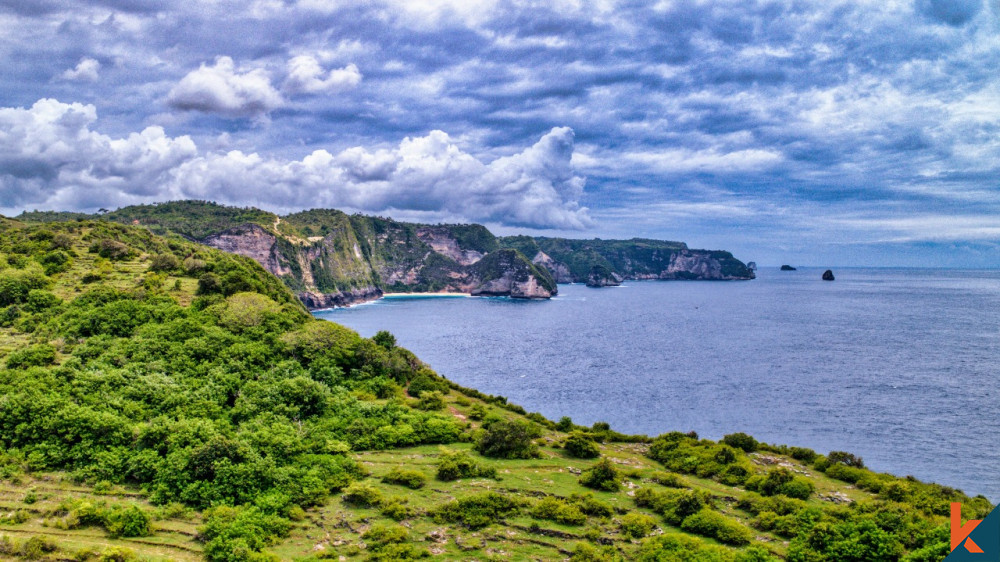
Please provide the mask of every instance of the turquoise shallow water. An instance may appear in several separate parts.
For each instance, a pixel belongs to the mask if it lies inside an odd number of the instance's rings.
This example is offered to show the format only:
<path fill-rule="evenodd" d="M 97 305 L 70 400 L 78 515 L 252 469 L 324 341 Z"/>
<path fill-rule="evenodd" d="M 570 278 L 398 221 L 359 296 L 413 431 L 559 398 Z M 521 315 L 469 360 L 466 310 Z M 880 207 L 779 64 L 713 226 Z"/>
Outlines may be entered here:
<path fill-rule="evenodd" d="M 348 325 L 368 337 L 385 328 L 438 372 L 463 385 L 498 394 L 552 419 L 570 415 L 577 423 L 609 422 L 618 431 L 655 435 L 670 430 L 694 431 L 713 439 L 742 430 L 764 441 L 812 447 L 819 451 L 845 450 L 861 455 L 872 469 L 934 481 L 1000 501 L 1000 271 L 901 269 L 839 269 L 834 283 L 820 281 L 821 269 L 784 272 L 768 267 L 750 282 L 631 282 L 619 288 L 592 289 L 579 285 L 560 285 L 560 295 L 553 300 L 528 302 L 494 298 L 393 298 L 346 309 L 317 312 L 316 316 Z"/>

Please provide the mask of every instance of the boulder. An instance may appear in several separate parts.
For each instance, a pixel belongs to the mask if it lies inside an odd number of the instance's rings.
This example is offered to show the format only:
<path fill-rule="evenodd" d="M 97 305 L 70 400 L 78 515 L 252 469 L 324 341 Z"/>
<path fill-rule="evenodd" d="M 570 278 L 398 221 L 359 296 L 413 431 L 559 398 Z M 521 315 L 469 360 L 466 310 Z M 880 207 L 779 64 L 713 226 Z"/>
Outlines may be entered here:
<path fill-rule="evenodd" d="M 794 271 L 798 270 L 794 267 L 789 265 L 782 265 L 780 268 L 781 271 Z"/>
<path fill-rule="evenodd" d="M 834 281 L 835 279 L 834 275 L 832 271 L 833 270 L 827 270 L 823 273 L 822 278 L 822 280 L 827 281 Z"/>

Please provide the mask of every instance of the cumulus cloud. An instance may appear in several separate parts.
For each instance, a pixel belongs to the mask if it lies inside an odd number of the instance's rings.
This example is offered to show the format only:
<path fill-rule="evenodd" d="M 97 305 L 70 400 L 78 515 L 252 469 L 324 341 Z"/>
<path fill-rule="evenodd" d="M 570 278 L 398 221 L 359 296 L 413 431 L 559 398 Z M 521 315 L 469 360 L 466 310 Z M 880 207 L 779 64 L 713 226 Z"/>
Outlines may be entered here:
<path fill-rule="evenodd" d="M 98 74 L 101 67 L 100 62 L 92 58 L 84 57 L 74 68 L 65 70 L 59 77 L 65 80 L 76 81 L 83 81 L 96 82 L 99 78 Z"/>
<path fill-rule="evenodd" d="M 272 208 L 336 207 L 369 212 L 422 211 L 475 220 L 542 228 L 578 229 L 592 224 L 586 208 L 579 206 L 585 179 L 576 174 L 571 164 L 574 136 L 569 128 L 555 128 L 522 152 L 486 163 L 463 151 L 444 131 L 434 131 L 423 137 L 406 138 L 394 149 L 369 150 L 358 146 L 335 154 L 318 149 L 300 160 L 288 160 L 239 151 L 220 153 L 200 151 L 189 137 L 168 138 L 162 128 L 154 127 L 116 139 L 90 129 L 98 117 L 94 106 L 43 99 L 28 108 L 0 108 L 0 183 L 4 188 L 0 208 L 37 207 L 96 208 L 131 202 L 186 198 L 210 199 L 236 204 L 254 203 Z"/>
<path fill-rule="evenodd" d="M 181 110 L 191 110 L 231 117 L 250 117 L 259 116 L 283 105 L 284 101 L 281 95 L 272 85 L 268 74 L 262 69 L 241 71 L 237 69 L 232 58 L 225 56 L 216 57 L 214 65 L 208 66 L 203 63 L 198 69 L 187 74 L 168 94 L 167 101 L 171 107 Z"/>
<path fill-rule="evenodd" d="M 293 94 L 302 93 L 313 94 L 323 92 L 334 93 L 354 88 L 362 81 L 362 75 L 356 65 L 350 64 L 340 69 L 325 71 L 314 57 L 306 55 L 301 55 L 290 60 L 288 64 L 288 75 L 283 85 L 284 90 Z"/>

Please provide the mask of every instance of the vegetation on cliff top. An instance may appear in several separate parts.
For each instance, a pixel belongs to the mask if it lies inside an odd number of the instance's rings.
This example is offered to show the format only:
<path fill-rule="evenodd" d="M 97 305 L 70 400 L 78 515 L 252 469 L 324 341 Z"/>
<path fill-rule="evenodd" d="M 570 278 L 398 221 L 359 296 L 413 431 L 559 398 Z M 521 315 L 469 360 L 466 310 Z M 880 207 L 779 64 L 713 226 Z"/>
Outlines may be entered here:
<path fill-rule="evenodd" d="M 991 504 L 942 486 L 871 472 L 854 455 L 766 445 L 740 433 L 718 442 L 672 432 L 654 439 L 616 434 L 605 423 L 583 428 L 566 418 L 555 423 L 506 402 L 447 382 L 384 333 L 368 340 L 341 326 L 311 318 L 278 280 L 252 261 L 135 227 L 90 221 L 27 225 L 4 219 L 0 233 L 0 558 L 104 560 L 210 560 L 335 559 L 404 560 L 430 556 L 442 559 L 700 560 L 927 561 L 940 559 L 948 549 L 948 502 L 962 501 L 965 518 L 982 518 Z"/>

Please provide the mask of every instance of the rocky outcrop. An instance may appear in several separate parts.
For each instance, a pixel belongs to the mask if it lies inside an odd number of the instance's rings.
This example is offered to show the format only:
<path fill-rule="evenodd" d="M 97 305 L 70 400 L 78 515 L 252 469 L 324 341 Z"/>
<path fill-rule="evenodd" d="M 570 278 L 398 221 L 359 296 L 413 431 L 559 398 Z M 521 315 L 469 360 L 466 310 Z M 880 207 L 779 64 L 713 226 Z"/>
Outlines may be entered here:
<path fill-rule="evenodd" d="M 682 242 L 633 238 L 629 240 L 574 239 L 522 236 L 497 238 L 480 224 L 416 224 L 328 209 L 316 209 L 280 216 L 257 209 L 229 207 L 205 201 L 179 201 L 121 208 L 103 217 L 107 220 L 140 224 L 160 234 L 174 233 L 222 250 L 250 257 L 284 281 L 310 309 L 340 306 L 376 298 L 384 292 L 461 292 L 529 298 L 547 298 L 557 293 L 557 283 L 586 282 L 592 286 L 613 286 L 625 279 L 753 279 L 754 270 L 724 251 L 691 250 Z"/>
<path fill-rule="evenodd" d="M 832 271 L 833 270 L 827 270 L 823 273 L 822 278 L 822 280 L 827 281 L 834 281 L 835 279 L 834 275 Z"/>
<path fill-rule="evenodd" d="M 789 265 L 783 265 L 780 267 L 780 271 L 797 271 L 797 268 L 793 267 Z"/>
<path fill-rule="evenodd" d="M 248 223 L 229 229 L 217 234 L 211 235 L 199 241 L 204 244 L 226 252 L 242 255 L 253 259 L 266 269 L 277 276 L 281 277 L 291 273 L 291 269 L 283 265 L 283 261 L 277 250 L 277 237 L 271 232 L 256 224 Z"/>
<path fill-rule="evenodd" d="M 487 255 L 469 274 L 478 284 L 470 290 L 471 295 L 484 296 L 509 296 L 513 298 L 536 299 L 548 299 L 557 293 L 556 283 L 547 272 L 531 263 L 518 251 L 511 249 L 502 249 Z"/>
<path fill-rule="evenodd" d="M 597 288 L 601 287 L 620 286 L 623 280 L 621 276 L 602 265 L 594 265 L 588 276 L 586 283 L 587 287 L 593 287 Z"/>
<path fill-rule="evenodd" d="M 557 283 L 573 283 L 574 281 L 572 274 L 566 265 L 557 262 L 545 253 L 539 250 L 532 260 L 533 264 L 546 268 Z"/>
<path fill-rule="evenodd" d="M 340 291 L 333 293 L 323 293 L 312 291 L 299 292 L 297 295 L 301 302 L 308 308 L 312 310 L 348 306 L 378 299 L 383 295 L 382 290 L 376 287 L 365 287 L 344 291 Z"/>

